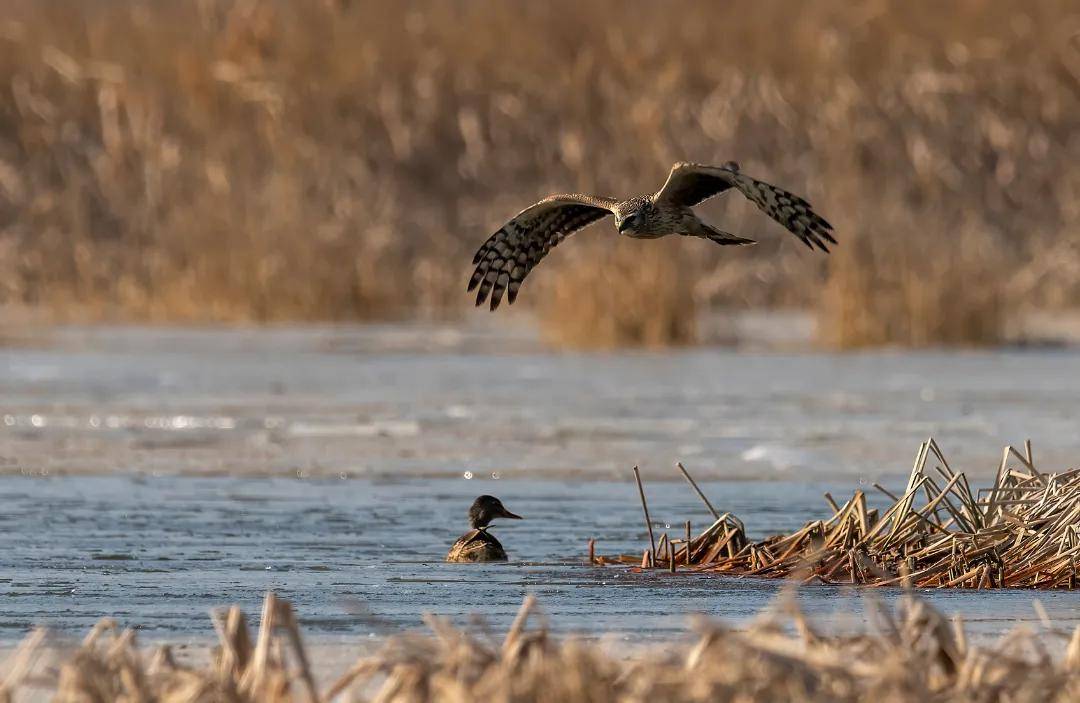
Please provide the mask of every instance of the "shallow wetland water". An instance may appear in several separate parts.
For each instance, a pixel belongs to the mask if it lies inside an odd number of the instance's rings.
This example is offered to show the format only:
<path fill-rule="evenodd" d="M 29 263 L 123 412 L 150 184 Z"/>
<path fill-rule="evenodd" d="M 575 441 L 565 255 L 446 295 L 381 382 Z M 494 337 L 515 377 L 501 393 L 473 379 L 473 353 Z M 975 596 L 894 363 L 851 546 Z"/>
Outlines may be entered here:
<path fill-rule="evenodd" d="M 703 612 L 736 623 L 758 612 L 782 587 L 775 581 L 717 576 L 631 572 L 623 568 L 585 566 L 585 536 L 597 537 L 600 552 L 638 551 L 647 540 L 633 483 L 463 479 L 385 481 L 327 479 L 66 477 L 8 479 L 3 483 L 6 509 L 0 527 L 0 638 L 19 637 L 34 623 L 79 633 L 105 614 L 141 628 L 146 638 L 171 640 L 211 635 L 206 612 L 215 605 L 239 602 L 254 616 L 263 592 L 273 589 L 296 604 L 309 637 L 376 636 L 420 625 L 421 612 L 446 614 L 465 624 L 465 613 L 482 613 L 497 631 L 506 627 L 526 593 L 535 593 L 555 629 L 564 632 L 616 632 L 634 641 L 667 637 L 686 630 L 686 613 Z M 822 513 L 821 491 L 843 491 L 843 484 L 733 481 L 703 484 L 713 500 L 742 515 L 754 537 L 791 529 Z M 1080 623 L 1080 593 L 936 591 L 928 596 L 945 610 L 962 613 L 975 631 L 997 632 L 1019 620 L 1037 622 L 1031 602 L 1036 595 L 1059 625 Z M 514 559 L 507 565 L 444 564 L 441 560 L 453 539 L 466 529 L 463 510 L 477 492 L 495 492 L 527 520 L 497 523 L 494 529 Z M 708 515 L 683 483 L 655 482 L 647 486 L 656 528 L 679 534 L 686 515 L 704 524 Z M 841 629 L 861 624 L 861 592 L 851 588 L 814 586 L 801 589 L 801 599 L 808 612 Z M 888 600 L 897 596 L 895 589 L 874 591 Z"/>
<path fill-rule="evenodd" d="M 526 593 L 536 593 L 552 626 L 560 632 L 612 633 L 629 642 L 663 639 L 685 631 L 688 613 L 702 612 L 737 623 L 763 608 L 782 587 L 777 581 L 644 573 L 584 566 L 587 538 L 596 537 L 600 553 L 639 552 L 647 540 L 630 466 L 641 463 L 656 529 L 681 534 L 687 516 L 703 527 L 708 514 L 671 467 L 683 459 L 718 508 L 737 513 L 753 537 L 795 528 L 825 513 L 824 490 L 842 498 L 877 481 L 898 490 L 920 440 L 935 434 L 955 467 L 985 486 L 1006 443 L 1032 438 L 1040 469 L 1054 471 L 1080 456 L 1080 355 L 1068 350 L 844 355 L 761 353 L 705 349 L 658 354 L 550 355 L 527 337 L 445 327 L 240 331 L 67 328 L 12 340 L 0 354 L 0 500 L 0 640 L 11 642 L 39 623 L 77 634 L 106 614 L 141 629 L 152 640 L 202 640 L 211 637 L 208 608 L 238 602 L 253 616 L 269 588 L 293 601 L 314 641 L 377 637 L 420 625 L 420 613 L 483 614 L 496 631 L 506 626 Z M 1037 628 L 1036 595 L 1055 624 L 1071 627 L 1080 621 L 1080 593 L 936 591 L 928 598 L 949 613 L 960 613 L 977 633 L 996 634 L 1021 621 Z M 441 558 L 465 526 L 466 506 L 479 493 L 495 493 L 527 520 L 495 525 L 513 561 L 506 565 L 445 565 Z M 861 626 L 861 591 L 815 585 L 799 593 L 806 609 L 837 630 Z M 874 591 L 889 600 L 896 590 Z"/>

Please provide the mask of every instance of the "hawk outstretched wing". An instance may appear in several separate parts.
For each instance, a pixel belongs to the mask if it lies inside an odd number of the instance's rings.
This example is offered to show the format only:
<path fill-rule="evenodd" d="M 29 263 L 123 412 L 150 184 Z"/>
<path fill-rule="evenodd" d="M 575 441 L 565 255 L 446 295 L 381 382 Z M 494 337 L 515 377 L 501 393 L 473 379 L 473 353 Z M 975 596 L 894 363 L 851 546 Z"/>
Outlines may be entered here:
<path fill-rule="evenodd" d="M 512 304 L 525 277 L 548 252 L 568 235 L 612 213 L 617 201 L 611 198 L 574 194 L 550 196 L 522 211 L 491 236 L 476 253 L 472 262 L 476 267 L 468 285 L 469 292 L 478 286 L 476 306 L 483 304 L 490 294 L 490 309 L 495 311 L 506 291 L 508 304 Z"/>
<path fill-rule="evenodd" d="M 789 192 L 740 173 L 738 165 L 732 162 L 720 167 L 681 162 L 673 166 L 664 185 L 653 197 L 655 202 L 664 201 L 668 204 L 691 207 L 734 187 L 772 218 L 794 234 L 805 244 L 812 249 L 815 245 L 825 252 L 829 251 L 825 242 L 836 244 L 830 224 L 812 210 L 811 205 L 805 200 Z"/>

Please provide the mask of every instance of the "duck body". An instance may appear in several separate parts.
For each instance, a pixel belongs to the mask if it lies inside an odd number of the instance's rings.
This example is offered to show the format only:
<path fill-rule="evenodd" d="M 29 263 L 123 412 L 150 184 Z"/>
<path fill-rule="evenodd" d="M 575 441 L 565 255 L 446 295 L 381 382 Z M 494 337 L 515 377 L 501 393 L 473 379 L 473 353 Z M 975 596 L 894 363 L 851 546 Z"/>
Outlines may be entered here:
<path fill-rule="evenodd" d="M 485 529 L 474 529 L 460 537 L 451 548 L 446 557 L 446 562 L 463 562 L 467 563 L 486 562 L 504 562 L 508 560 L 508 556 L 500 542 Z"/>

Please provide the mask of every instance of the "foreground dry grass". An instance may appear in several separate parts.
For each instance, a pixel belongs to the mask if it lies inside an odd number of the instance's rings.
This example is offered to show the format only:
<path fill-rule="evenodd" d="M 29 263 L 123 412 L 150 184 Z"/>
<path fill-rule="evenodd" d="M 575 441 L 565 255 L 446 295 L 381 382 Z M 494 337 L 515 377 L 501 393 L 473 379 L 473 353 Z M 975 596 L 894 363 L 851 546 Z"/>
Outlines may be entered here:
<path fill-rule="evenodd" d="M 996 339 L 1005 305 L 1064 306 L 1080 300 L 1080 132 L 1080 15 L 1072 1 L 924 3 L 820 0 L 795 7 L 781 0 L 736 4 L 607 0 L 487 3 L 435 0 L 400 3 L 198 0 L 168 3 L 8 0 L 0 29 L 0 303 L 32 305 L 69 319 L 222 320 L 337 319 L 451 314 L 470 299 L 462 291 L 472 250 L 507 217 L 547 192 L 572 190 L 627 194 L 655 189 L 673 160 L 741 161 L 747 171 L 807 195 L 836 226 L 841 243 L 835 258 L 813 257 L 746 203 L 708 206 L 708 213 L 762 244 L 732 253 L 698 241 L 666 241 L 655 266 L 613 266 L 610 276 L 593 276 L 564 246 L 527 283 L 523 301 L 546 301 L 545 325 L 563 343 L 596 344 L 596 331 L 611 315 L 635 315 L 631 302 L 664 269 L 677 268 L 680 280 L 661 302 L 614 326 L 629 332 L 599 334 L 600 342 L 655 344 L 692 338 L 685 325 L 669 322 L 693 304 L 823 306 L 822 338 L 835 345 L 981 343 Z"/>
<path fill-rule="evenodd" d="M 0 688 L 0 701 L 13 702 L 22 690 L 53 690 L 57 701 L 263 702 L 353 700 L 393 702 L 458 701 L 527 701 L 568 703 L 612 701 L 791 701 L 795 703 L 862 701 L 1010 701 L 1014 703 L 1072 701 L 1080 697 L 1080 627 L 1073 634 L 1048 628 L 1038 635 L 1022 631 L 1011 632 L 989 647 L 968 643 L 961 621 L 947 621 L 937 610 L 913 596 L 902 599 L 894 613 L 872 600 L 867 603 L 878 624 L 876 633 L 831 638 L 820 634 L 787 597 L 740 632 L 712 622 L 699 621 L 697 643 L 627 656 L 593 643 L 559 639 L 525 625 L 534 601 L 528 598 L 502 644 L 456 628 L 443 618 L 425 617 L 432 633 L 401 636 L 389 640 L 375 655 L 361 659 L 337 681 L 320 691 L 290 605 L 268 594 L 254 646 L 242 613 L 235 607 L 214 621 L 220 640 L 208 668 L 179 667 L 166 648 L 151 655 L 139 648 L 133 631 L 118 632 L 110 622 L 101 623 L 55 670 L 41 670 L 38 661 L 46 652 L 44 632 L 32 633 L 13 657 Z"/>
<path fill-rule="evenodd" d="M 681 471 L 710 510 L 716 521 L 693 539 L 688 521 L 685 539 L 672 539 L 665 533 L 656 542 L 649 523 L 650 546 L 640 558 L 625 556 L 610 560 L 589 554 L 594 563 L 620 562 L 659 567 L 781 578 L 798 574 L 808 582 L 891 586 L 906 584 L 921 587 L 1075 589 L 1080 582 L 1080 468 L 1049 474 L 1037 470 L 1029 442 L 1023 454 L 1006 446 L 992 486 L 973 492 L 964 473 L 954 471 L 932 437 L 920 446 L 904 492 L 900 497 L 875 484 L 893 502 L 886 510 L 868 509 L 865 493 L 858 491 L 841 507 L 825 494 L 833 513 L 829 518 L 812 521 L 796 532 L 752 542 L 747 539 L 743 523 L 733 515 L 716 511 L 681 464 Z M 639 478 L 643 507 L 648 520 L 648 508 Z"/>

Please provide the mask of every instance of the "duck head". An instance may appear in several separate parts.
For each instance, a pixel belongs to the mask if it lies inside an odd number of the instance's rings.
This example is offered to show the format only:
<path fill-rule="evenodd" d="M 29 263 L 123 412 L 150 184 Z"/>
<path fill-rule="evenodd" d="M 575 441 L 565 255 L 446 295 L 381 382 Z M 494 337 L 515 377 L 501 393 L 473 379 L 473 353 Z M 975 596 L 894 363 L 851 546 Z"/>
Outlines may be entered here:
<path fill-rule="evenodd" d="M 482 495 L 475 500 L 469 510 L 469 519 L 471 527 L 475 529 L 485 529 L 492 520 L 497 518 L 522 519 L 522 517 L 507 510 L 498 498 L 488 495 Z"/>

